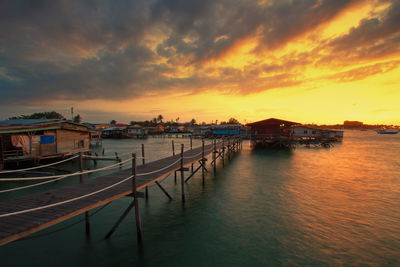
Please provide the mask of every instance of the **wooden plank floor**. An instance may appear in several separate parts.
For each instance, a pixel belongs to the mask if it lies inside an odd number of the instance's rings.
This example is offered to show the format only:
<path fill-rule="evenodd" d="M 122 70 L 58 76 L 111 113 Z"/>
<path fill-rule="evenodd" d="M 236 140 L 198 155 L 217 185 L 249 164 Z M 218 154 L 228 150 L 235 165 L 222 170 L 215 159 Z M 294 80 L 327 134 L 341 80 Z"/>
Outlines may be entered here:
<path fill-rule="evenodd" d="M 0 246 L 56 224 L 85 212 L 132 193 L 132 179 L 129 180 L 107 190 L 72 202 L 52 207 L 26 213 L 8 216 L 0 218 Z M 62 187 L 53 190 L 42 192 L 4 201 L 0 201 L 0 215 L 34 208 L 64 201 L 94 192 L 114 184 L 123 180 L 131 175 L 132 169 L 123 170 L 93 179 L 80 184 Z M 180 158 L 180 154 L 168 157 L 142 165 L 137 166 L 136 190 L 140 190 L 149 185 L 167 176 L 180 168 L 180 162 L 173 163 Z M 188 165 L 201 159 L 201 154 L 202 148 L 200 147 L 184 152 L 184 165 Z M 205 155 L 211 154 L 213 150 L 213 144 L 205 145 Z M 162 170 L 152 174 L 142 175 L 141 174 L 155 171 L 160 169 Z M 222 147 L 221 143 L 217 144 L 218 149 Z M 161 169 L 170 164 L 169 168 Z"/>

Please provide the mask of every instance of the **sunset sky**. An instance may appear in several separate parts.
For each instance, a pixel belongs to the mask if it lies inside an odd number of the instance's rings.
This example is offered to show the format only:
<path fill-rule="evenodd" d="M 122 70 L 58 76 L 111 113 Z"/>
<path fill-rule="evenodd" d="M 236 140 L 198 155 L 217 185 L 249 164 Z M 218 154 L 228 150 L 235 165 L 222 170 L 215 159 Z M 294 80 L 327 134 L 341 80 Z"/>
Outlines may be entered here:
<path fill-rule="evenodd" d="M 15 115 L 54 110 L 69 118 L 70 106 L 88 122 L 108 122 L 112 119 L 123 122 L 151 119 L 161 113 L 167 121 L 179 117 L 181 122 L 194 118 L 199 122 L 223 121 L 235 116 L 242 123 L 274 117 L 306 123 L 341 123 L 345 120 L 359 120 L 370 123 L 400 124 L 400 1 L 372 0 L 185 0 L 120 0 L 78 1 L 38 0 L 32 1 L 6 0 L 0 2 L 0 120 Z"/>

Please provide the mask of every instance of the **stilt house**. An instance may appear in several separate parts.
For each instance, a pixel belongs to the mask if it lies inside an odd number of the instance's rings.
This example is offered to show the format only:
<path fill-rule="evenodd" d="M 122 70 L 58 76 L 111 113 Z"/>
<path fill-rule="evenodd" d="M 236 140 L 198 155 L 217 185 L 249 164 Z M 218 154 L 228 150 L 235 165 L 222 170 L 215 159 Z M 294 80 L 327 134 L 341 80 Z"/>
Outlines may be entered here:
<path fill-rule="evenodd" d="M 69 121 L 63 120 L 33 119 L 21 119 L 19 120 L 10 120 L 0 121 L 0 167 L 4 166 L 7 162 L 11 162 L 30 161 L 37 162 L 43 159 L 62 157 L 74 154 L 80 152 L 85 152 L 89 151 L 90 139 L 90 132 L 87 126 Z"/>

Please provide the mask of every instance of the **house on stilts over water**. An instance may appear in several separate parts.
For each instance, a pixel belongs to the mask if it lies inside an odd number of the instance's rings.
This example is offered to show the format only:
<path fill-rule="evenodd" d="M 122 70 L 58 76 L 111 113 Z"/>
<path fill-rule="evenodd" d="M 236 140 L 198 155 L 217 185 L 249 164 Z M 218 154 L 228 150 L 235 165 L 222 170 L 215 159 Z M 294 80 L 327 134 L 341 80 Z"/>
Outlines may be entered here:
<path fill-rule="evenodd" d="M 17 120 L 10 120 L 0 121 L 0 169 L 6 166 L 18 166 L 22 163 L 38 164 L 41 160 L 62 158 L 68 156 L 81 152 L 88 152 L 90 143 L 90 130 L 88 126 L 71 122 L 66 120 L 42 119 L 19 119 Z"/>
<path fill-rule="evenodd" d="M 246 126 L 250 128 L 250 138 L 252 146 L 258 146 L 276 148 L 291 148 L 293 139 L 291 135 L 291 126 L 296 125 L 300 125 L 300 123 L 272 118 L 268 119 L 246 124 Z"/>
<path fill-rule="evenodd" d="M 332 142 L 342 141 L 343 137 L 343 131 L 339 131 L 317 128 L 303 125 L 300 123 L 273 118 L 268 119 L 247 124 L 246 126 L 250 128 L 250 138 L 252 146 L 257 146 L 273 148 L 291 148 L 297 145 L 308 145 L 312 144 L 318 146 L 330 147 Z"/>

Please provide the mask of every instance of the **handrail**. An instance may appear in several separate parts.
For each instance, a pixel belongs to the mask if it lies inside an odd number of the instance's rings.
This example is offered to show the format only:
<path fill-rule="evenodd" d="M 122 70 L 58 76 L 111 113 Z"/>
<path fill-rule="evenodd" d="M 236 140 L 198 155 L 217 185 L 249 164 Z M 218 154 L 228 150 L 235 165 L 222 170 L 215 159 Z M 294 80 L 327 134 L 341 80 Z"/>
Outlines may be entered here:
<path fill-rule="evenodd" d="M 20 172 L 30 170 L 36 169 L 43 168 L 50 166 L 56 165 L 62 163 L 76 158 L 80 156 L 78 155 L 67 159 L 66 159 L 56 162 L 44 165 L 37 166 L 23 169 L 13 170 L 0 171 L 0 174 L 7 173 Z"/>
<path fill-rule="evenodd" d="M 40 177 L 36 177 L 18 178 L 20 177 L 14 178 L 0 178 L 0 181 L 25 181 L 36 180 L 53 179 L 63 177 L 67 177 L 92 173 L 99 171 L 113 168 L 115 166 L 120 165 L 132 159 L 133 158 L 129 158 L 129 159 L 119 162 L 115 164 L 109 165 L 101 168 L 85 171 L 82 172 L 80 171 L 74 173 L 62 175 L 46 176 Z"/>
<path fill-rule="evenodd" d="M 18 211 L 4 214 L 0 214 L 0 218 L 6 217 L 14 215 L 22 214 L 47 208 L 48 208 L 65 204 L 84 198 L 101 192 L 105 191 L 133 178 L 135 176 L 130 176 L 118 182 L 106 187 L 96 191 L 77 197 L 63 201 L 34 208 Z"/>
<path fill-rule="evenodd" d="M 53 179 L 43 182 L 38 183 L 25 186 L 24 186 L 13 188 L 2 190 L 0 190 L 0 194 L 3 193 L 11 192 L 13 191 L 17 191 L 21 190 L 38 186 L 49 183 L 58 181 L 68 177 L 66 177 L 65 175 L 59 178 Z M 108 169 L 112 169 L 120 167 L 121 166 L 117 166 L 113 167 Z M 123 163 L 122 165 L 124 165 Z"/>

